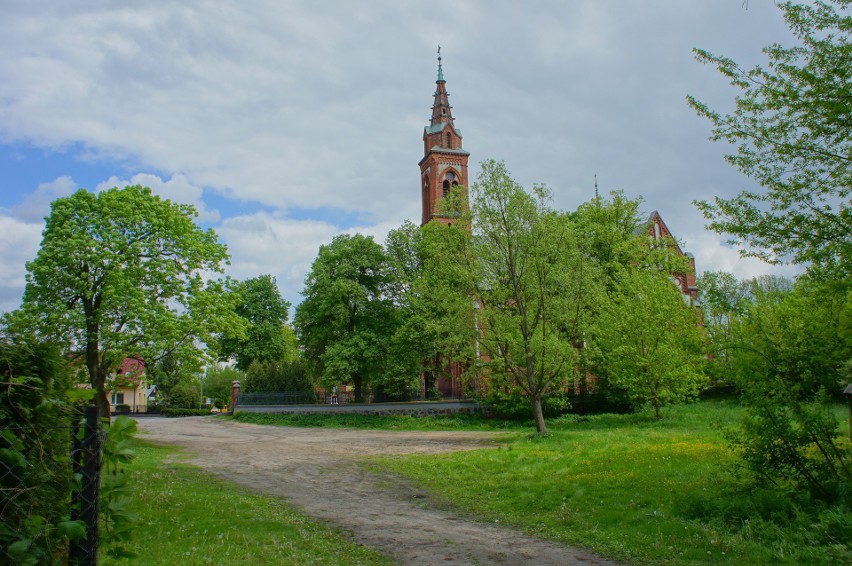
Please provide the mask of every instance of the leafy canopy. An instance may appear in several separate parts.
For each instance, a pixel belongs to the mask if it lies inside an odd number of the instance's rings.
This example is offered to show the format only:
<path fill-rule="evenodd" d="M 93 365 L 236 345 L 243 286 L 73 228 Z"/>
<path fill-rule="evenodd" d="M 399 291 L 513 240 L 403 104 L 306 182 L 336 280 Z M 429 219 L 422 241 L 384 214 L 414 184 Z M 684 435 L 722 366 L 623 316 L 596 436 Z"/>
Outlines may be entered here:
<path fill-rule="evenodd" d="M 774 43 L 763 50 L 768 59 L 768 66 L 745 70 L 731 59 L 695 49 L 699 62 L 713 64 L 740 91 L 732 114 L 720 114 L 692 96 L 688 97 L 689 105 L 713 123 L 713 141 L 724 140 L 737 147 L 736 152 L 726 156 L 727 161 L 761 186 L 762 191 L 744 190 L 735 198 L 696 202 L 714 231 L 734 235 L 732 242 L 746 246 L 741 253 L 773 262 L 788 260 L 811 265 L 812 270 L 826 270 L 848 275 L 852 248 L 852 212 L 849 199 L 852 183 L 850 134 L 852 117 L 852 44 L 849 40 L 852 20 L 849 10 L 852 0 L 833 0 L 802 5 L 787 1 L 779 5 L 790 28 L 800 44 L 789 48 Z"/>
<path fill-rule="evenodd" d="M 397 317 L 391 301 L 386 295 L 388 276 L 385 254 L 381 246 L 368 236 L 343 234 L 334 238 L 330 244 L 322 246 L 306 278 L 303 294 L 305 299 L 297 308 L 294 323 L 305 349 L 304 357 L 328 387 L 344 383 L 353 383 L 357 402 L 363 399 L 365 384 L 381 377 L 385 352 L 385 343 L 395 328 Z"/>
<path fill-rule="evenodd" d="M 276 362 L 295 357 L 295 350 L 289 338 L 289 329 L 285 326 L 289 316 L 290 303 L 282 298 L 275 278 L 271 275 L 261 275 L 237 284 L 233 291 L 238 296 L 236 308 L 236 313 L 245 320 L 248 326 L 246 336 L 241 338 L 222 334 L 218 351 L 222 361 L 236 357 L 236 368 L 245 371 L 254 362 Z"/>
<path fill-rule="evenodd" d="M 576 235 L 568 219 L 550 208 L 550 192 L 544 186 L 535 186 L 530 193 L 513 180 L 503 162 L 485 161 L 477 181 L 472 188 L 470 213 L 460 212 L 460 221 L 445 229 L 457 236 L 443 239 L 446 245 L 444 266 L 453 276 L 446 279 L 447 286 L 440 292 L 475 305 L 475 312 L 465 319 L 472 323 L 470 335 L 477 342 L 477 350 L 490 360 L 489 369 L 493 387 L 516 387 L 529 399 L 539 434 L 546 432 L 542 404 L 546 398 L 561 390 L 566 380 L 572 377 L 578 361 L 577 346 L 581 341 L 581 319 L 588 281 L 583 259 L 578 250 Z"/>
<path fill-rule="evenodd" d="M 200 229 L 193 220 L 198 215 L 192 206 L 163 200 L 143 186 L 129 186 L 123 189 L 114 188 L 97 194 L 82 190 L 53 202 L 37 257 L 29 263 L 22 315 L 45 335 L 61 341 L 73 352 L 81 354 L 103 415 L 109 414 L 104 388 L 106 376 L 126 357 L 138 356 L 150 363 L 164 353 L 176 353 L 197 358 L 203 355 L 200 343 L 213 343 L 214 333 L 226 330 L 240 335 L 244 323 L 234 313 L 230 294 L 226 293 L 227 282 L 209 276 L 221 272 L 228 259 L 226 247 L 218 242 L 214 231 Z"/>

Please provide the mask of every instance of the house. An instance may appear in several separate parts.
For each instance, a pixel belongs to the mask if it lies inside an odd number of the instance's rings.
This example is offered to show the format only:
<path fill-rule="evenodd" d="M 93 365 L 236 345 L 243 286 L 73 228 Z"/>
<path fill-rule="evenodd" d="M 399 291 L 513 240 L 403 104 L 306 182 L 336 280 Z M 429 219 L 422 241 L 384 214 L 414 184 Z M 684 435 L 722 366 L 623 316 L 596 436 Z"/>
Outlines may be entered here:
<path fill-rule="evenodd" d="M 144 362 L 136 358 L 125 358 L 119 368 L 108 376 L 106 384 L 110 403 L 114 411 L 117 411 L 119 406 L 125 406 L 121 409 L 126 412 L 139 413 L 147 412 L 149 401 L 156 400 L 157 389 L 155 385 L 149 385 L 146 380 Z"/>

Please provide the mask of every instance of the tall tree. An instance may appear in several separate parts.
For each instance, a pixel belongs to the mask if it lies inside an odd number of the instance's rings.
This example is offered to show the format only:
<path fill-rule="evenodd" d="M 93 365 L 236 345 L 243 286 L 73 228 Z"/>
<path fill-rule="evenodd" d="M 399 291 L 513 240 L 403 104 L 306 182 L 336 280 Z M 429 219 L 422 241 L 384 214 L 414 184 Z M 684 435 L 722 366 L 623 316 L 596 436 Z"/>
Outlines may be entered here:
<path fill-rule="evenodd" d="M 778 4 L 790 28 L 801 44 L 790 48 L 775 43 L 763 50 L 768 59 L 768 66 L 745 70 L 731 59 L 695 49 L 699 62 L 713 64 L 740 91 L 733 114 L 720 114 L 690 95 L 687 100 L 695 110 L 713 123 L 713 141 L 724 140 L 736 146 L 736 152 L 726 156 L 727 161 L 762 186 L 762 191 L 744 190 L 737 197 L 695 202 L 716 232 L 733 234 L 735 243 L 747 246 L 741 253 L 773 262 L 788 260 L 811 265 L 811 270 L 849 276 L 852 253 L 852 210 L 849 205 L 852 182 L 850 133 L 852 117 L 852 44 L 849 39 L 852 20 L 849 10 L 852 0 L 831 0 L 805 4 L 786 2 Z"/>
<path fill-rule="evenodd" d="M 467 275 L 459 277 L 446 257 L 454 253 L 450 241 L 454 238 L 458 244 L 469 236 L 467 232 L 454 230 L 447 223 L 431 222 L 422 228 L 408 222 L 389 233 L 385 245 L 390 274 L 389 297 L 393 300 L 399 316 L 399 324 L 388 346 L 388 374 L 385 379 L 385 387 L 395 388 L 401 396 L 423 373 L 427 391 L 433 387 L 437 378 L 450 372 L 454 366 L 470 366 L 475 362 L 471 346 L 475 340 L 470 321 L 473 312 L 471 298 L 445 292 L 446 289 L 462 287 Z M 438 205 L 445 204 L 443 198 Z"/>
<path fill-rule="evenodd" d="M 617 276 L 618 290 L 610 294 L 595 320 L 591 334 L 595 361 L 595 371 L 604 373 L 609 381 L 609 386 L 620 389 L 635 407 L 649 404 L 654 408 L 656 419 L 661 418 L 661 407 L 694 398 L 706 383 L 702 370 L 703 359 L 703 342 L 694 309 L 684 303 L 679 287 L 674 286 L 667 272 L 636 266 L 621 270 Z"/>
<path fill-rule="evenodd" d="M 707 366 L 709 378 L 717 384 L 732 383 L 734 375 L 728 348 L 732 342 L 734 325 L 744 313 L 749 300 L 749 287 L 747 282 L 738 281 L 733 274 L 721 271 L 707 271 L 698 279 L 704 323 L 709 341 L 711 355 Z"/>
<path fill-rule="evenodd" d="M 530 401 L 538 433 L 546 432 L 543 410 L 543 400 L 563 388 L 565 382 L 573 377 L 578 358 L 577 348 L 582 342 L 581 316 L 588 280 L 582 256 L 578 252 L 575 234 L 569 221 L 550 208 L 550 193 L 545 187 L 535 186 L 530 193 L 512 179 L 503 162 L 486 161 L 473 188 L 470 224 L 461 212 L 460 221 L 448 228 L 460 236 L 448 240 L 454 247 L 446 257 L 454 263 L 459 280 L 467 273 L 466 285 L 454 284 L 446 291 L 478 304 L 473 323 L 482 328 L 478 342 L 482 353 L 490 359 L 491 379 L 498 385 L 504 380 L 520 388 Z M 472 237 L 465 237 L 469 230 L 472 226 Z"/>
<path fill-rule="evenodd" d="M 247 321 L 248 329 L 245 337 L 239 338 L 223 335 L 220 340 L 219 354 L 222 361 L 232 358 L 236 358 L 236 368 L 245 371 L 254 362 L 276 362 L 294 358 L 295 354 L 288 339 L 286 324 L 289 316 L 290 303 L 282 298 L 275 278 L 271 275 L 261 275 L 254 278 L 246 280 L 236 285 L 234 291 L 238 296 L 236 313 Z"/>
<path fill-rule="evenodd" d="M 306 278 L 303 294 L 305 299 L 297 308 L 294 323 L 305 349 L 305 358 L 328 386 L 352 382 L 357 402 L 364 400 L 364 385 L 382 375 L 386 341 L 392 334 L 397 322 L 392 302 L 386 296 L 388 276 L 384 250 L 370 237 L 357 234 L 336 236 L 330 244 L 322 246 Z"/>
<path fill-rule="evenodd" d="M 235 313 L 224 280 L 211 278 L 209 274 L 221 273 L 228 258 L 226 247 L 218 242 L 213 230 L 202 231 L 193 221 L 197 214 L 192 206 L 159 199 L 147 187 L 129 186 L 123 189 L 114 188 L 97 194 L 82 190 L 53 202 L 37 257 L 26 265 L 28 272 L 22 312 L 45 335 L 64 341 L 72 351 L 81 354 L 102 415 L 109 416 L 109 406 L 105 391 L 105 378 L 126 356 L 138 356 L 150 362 L 160 352 L 180 350 L 184 355 L 202 356 L 199 343 L 213 343 L 214 333 L 227 329 L 238 334 L 244 326 Z"/>
<path fill-rule="evenodd" d="M 648 252 L 647 239 L 638 235 L 643 219 L 639 211 L 642 199 L 628 199 L 621 190 L 610 193 L 609 198 L 599 197 L 580 205 L 571 216 L 575 223 L 580 236 L 579 243 L 584 253 L 600 267 L 605 289 L 609 291 L 617 289 L 616 277 L 622 267 L 637 263 L 646 263 L 643 255 Z"/>

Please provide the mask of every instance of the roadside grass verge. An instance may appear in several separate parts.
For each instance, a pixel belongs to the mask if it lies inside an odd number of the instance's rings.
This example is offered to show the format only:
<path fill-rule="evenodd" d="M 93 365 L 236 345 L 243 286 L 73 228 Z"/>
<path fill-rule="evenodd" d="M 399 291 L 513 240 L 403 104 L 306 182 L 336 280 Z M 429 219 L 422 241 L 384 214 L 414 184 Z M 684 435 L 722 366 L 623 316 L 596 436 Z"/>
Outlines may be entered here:
<path fill-rule="evenodd" d="M 510 421 L 484 417 L 479 415 L 462 413 L 450 415 L 440 415 L 419 417 L 407 415 L 337 414 L 271 414 L 242 412 L 238 412 L 231 418 L 241 422 L 263 425 L 387 430 L 424 431 L 434 430 L 439 431 L 452 430 L 493 431 L 523 431 L 535 426 L 531 422 Z"/>
<path fill-rule="evenodd" d="M 390 560 L 364 547 L 347 540 L 344 536 L 293 510 L 277 498 L 258 495 L 189 465 L 172 462 L 177 450 L 136 439 L 133 443 L 137 458 L 125 467 L 130 483 L 129 511 L 140 517 L 131 538 L 124 546 L 138 556 L 130 561 L 113 559 L 102 553 L 101 564 L 176 565 L 210 565 L 327 564 L 356 565 L 393 564 Z"/>
<path fill-rule="evenodd" d="M 372 460 L 369 466 L 403 474 L 450 503 L 457 510 L 484 520 L 517 526 L 532 534 L 590 548 L 604 555 L 634 563 L 673 564 L 821 564 L 852 563 L 849 541 L 852 530 L 852 510 L 846 507 L 821 508 L 801 494 L 780 493 L 772 489 L 746 491 L 729 472 L 733 459 L 718 427 L 736 422 L 742 410 L 730 401 L 708 401 L 668 409 L 662 421 L 655 421 L 652 414 L 568 416 L 548 422 L 551 433 L 543 438 L 527 435 L 512 435 L 501 448 L 422 456 L 387 457 Z"/>

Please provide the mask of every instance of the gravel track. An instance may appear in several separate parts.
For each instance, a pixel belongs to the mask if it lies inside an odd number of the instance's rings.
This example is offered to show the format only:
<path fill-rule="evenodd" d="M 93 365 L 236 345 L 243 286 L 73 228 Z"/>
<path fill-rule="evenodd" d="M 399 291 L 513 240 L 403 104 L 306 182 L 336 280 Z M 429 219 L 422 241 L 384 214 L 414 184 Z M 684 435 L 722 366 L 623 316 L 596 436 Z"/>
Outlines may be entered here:
<path fill-rule="evenodd" d="M 444 506 L 396 475 L 367 472 L 357 462 L 365 456 L 433 453 L 476 449 L 495 445 L 499 435 L 487 432 L 408 432 L 260 426 L 215 418 L 147 418 L 139 420 L 139 427 L 149 440 L 183 447 L 190 456 L 190 462 L 219 476 L 259 492 L 283 497 L 306 514 L 349 532 L 354 540 L 391 557 L 402 565 L 608 565 L 617 563 L 602 559 L 586 551 L 535 538 L 496 524 L 485 524 L 456 516 Z"/>

